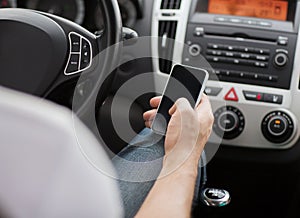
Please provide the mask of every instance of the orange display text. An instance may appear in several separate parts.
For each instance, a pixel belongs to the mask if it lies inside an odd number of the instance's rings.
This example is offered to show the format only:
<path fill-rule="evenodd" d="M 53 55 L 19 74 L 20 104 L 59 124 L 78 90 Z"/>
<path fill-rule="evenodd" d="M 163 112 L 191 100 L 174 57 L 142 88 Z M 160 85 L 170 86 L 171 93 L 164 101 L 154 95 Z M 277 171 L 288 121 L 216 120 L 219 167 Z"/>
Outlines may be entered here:
<path fill-rule="evenodd" d="M 269 19 L 280 20 L 286 21 L 288 12 L 288 2 L 280 0 L 209 0 L 208 13 L 218 14 L 253 17 Z"/>

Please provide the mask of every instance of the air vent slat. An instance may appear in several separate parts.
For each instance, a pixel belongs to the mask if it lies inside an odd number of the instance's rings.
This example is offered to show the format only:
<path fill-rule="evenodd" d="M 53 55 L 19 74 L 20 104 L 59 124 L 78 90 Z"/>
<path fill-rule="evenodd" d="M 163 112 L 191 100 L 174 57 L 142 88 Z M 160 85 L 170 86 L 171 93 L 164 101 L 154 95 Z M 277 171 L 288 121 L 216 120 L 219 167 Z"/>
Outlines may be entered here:
<path fill-rule="evenodd" d="M 174 42 L 176 35 L 177 25 L 177 21 L 160 21 L 159 24 L 159 37 L 161 37 L 159 41 L 158 50 L 159 48 L 159 63 L 160 71 L 164 73 L 169 74 L 171 70 L 172 65 L 172 61 L 174 49 Z"/>
<path fill-rule="evenodd" d="M 181 4 L 181 0 L 162 0 L 161 5 L 161 9 L 180 9 Z"/>
<path fill-rule="evenodd" d="M 181 1 L 182 0 L 177 0 L 175 3 L 175 8 L 173 9 L 180 9 Z"/>
<path fill-rule="evenodd" d="M 174 0 L 169 0 L 169 4 L 168 8 L 172 9 L 176 9 L 173 7 L 175 6 L 174 2 L 175 4 Z"/>

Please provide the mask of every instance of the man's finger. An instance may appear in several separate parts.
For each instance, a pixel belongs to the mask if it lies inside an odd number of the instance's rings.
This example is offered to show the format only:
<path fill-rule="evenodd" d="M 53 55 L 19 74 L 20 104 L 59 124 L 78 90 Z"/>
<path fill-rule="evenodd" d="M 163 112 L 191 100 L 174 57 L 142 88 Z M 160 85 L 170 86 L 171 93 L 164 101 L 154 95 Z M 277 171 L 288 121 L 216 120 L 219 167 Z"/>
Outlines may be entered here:
<path fill-rule="evenodd" d="M 146 121 L 153 120 L 156 114 L 157 109 L 156 111 L 156 109 L 151 109 L 153 110 L 150 110 L 144 113 L 143 115 L 143 119 Z"/>
<path fill-rule="evenodd" d="M 147 128 L 151 128 L 151 127 L 153 120 L 147 120 L 149 121 L 145 121 L 145 125 Z"/>
<path fill-rule="evenodd" d="M 210 103 L 209 99 L 207 95 L 203 94 L 203 95 L 199 104 L 197 105 L 196 110 L 197 110 L 203 107 L 210 107 Z"/>
<path fill-rule="evenodd" d="M 157 108 L 159 105 L 162 97 L 160 96 L 156 97 L 155 97 L 150 100 L 150 104 L 152 108 Z"/>
<path fill-rule="evenodd" d="M 188 100 L 184 98 L 179 98 L 171 108 L 169 111 L 169 114 L 172 115 L 174 114 L 176 110 L 182 111 L 186 110 L 190 110 L 190 109 L 192 110 L 191 106 Z"/>

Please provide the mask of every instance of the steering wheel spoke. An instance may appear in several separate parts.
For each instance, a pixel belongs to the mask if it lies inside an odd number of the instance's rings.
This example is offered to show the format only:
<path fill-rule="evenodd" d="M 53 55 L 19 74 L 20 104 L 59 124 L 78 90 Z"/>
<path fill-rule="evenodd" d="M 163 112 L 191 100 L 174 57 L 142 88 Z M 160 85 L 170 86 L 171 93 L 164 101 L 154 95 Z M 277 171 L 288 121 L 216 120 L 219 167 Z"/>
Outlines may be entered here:
<path fill-rule="evenodd" d="M 100 59 L 96 58 L 101 51 L 117 43 L 121 40 L 122 30 L 121 18 L 117 0 L 99 0 L 99 4 L 102 9 L 106 26 L 102 36 L 96 36 L 77 24 L 63 18 L 50 14 L 33 10 L 21 9 L 0 9 L 0 25 L 1 31 L 0 38 L 0 42 L 7 42 L 1 44 L 0 63 L 1 72 L 0 77 L 0 85 L 41 97 L 46 97 L 60 86 L 71 81 L 76 81 L 83 75 L 98 75 L 104 72 L 110 71 L 112 65 L 117 61 L 118 55 L 114 55 L 120 50 L 114 49 L 107 53 L 107 57 Z M 103 81 L 95 77 L 91 77 L 90 84 L 93 88 L 101 86 Z M 89 105 L 90 98 L 85 96 L 78 111 Z"/>

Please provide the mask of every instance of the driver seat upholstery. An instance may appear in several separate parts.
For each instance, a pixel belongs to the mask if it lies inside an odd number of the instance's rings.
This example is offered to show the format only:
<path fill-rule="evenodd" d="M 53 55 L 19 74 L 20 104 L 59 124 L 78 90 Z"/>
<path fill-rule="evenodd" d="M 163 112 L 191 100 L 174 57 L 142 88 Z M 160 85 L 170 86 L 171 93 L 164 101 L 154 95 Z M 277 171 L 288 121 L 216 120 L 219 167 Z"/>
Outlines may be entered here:
<path fill-rule="evenodd" d="M 91 132 L 71 111 L 48 101 L 2 87 L 0 87 L 0 201 L 0 217 L 45 217 L 123 217 L 123 211 L 116 179 L 108 175 L 114 175 L 114 170 L 110 161 L 104 150 Z"/>

